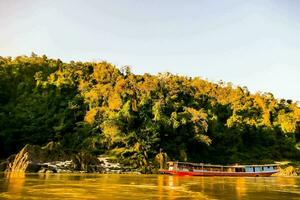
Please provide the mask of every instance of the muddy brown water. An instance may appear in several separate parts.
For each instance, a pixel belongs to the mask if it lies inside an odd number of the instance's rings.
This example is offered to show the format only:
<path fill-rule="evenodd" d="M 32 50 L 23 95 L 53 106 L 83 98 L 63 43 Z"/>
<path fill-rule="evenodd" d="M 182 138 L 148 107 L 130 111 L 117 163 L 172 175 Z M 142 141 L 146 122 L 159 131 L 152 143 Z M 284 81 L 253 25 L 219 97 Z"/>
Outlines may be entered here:
<path fill-rule="evenodd" d="M 127 175 L 123 174 L 119 175 L 115 174 L 53 174 L 16 174 L 8 176 L 0 173 L 0 199 L 82 199 L 116 199 L 121 200 L 128 199 L 132 200 L 151 199 L 157 199 L 161 200 L 166 199 L 170 200 L 181 199 L 220 199 L 224 200 L 245 199 L 275 199 L 287 200 L 300 199 L 300 177 L 259 177 L 255 178 L 247 177 L 199 177 L 159 175 Z"/>

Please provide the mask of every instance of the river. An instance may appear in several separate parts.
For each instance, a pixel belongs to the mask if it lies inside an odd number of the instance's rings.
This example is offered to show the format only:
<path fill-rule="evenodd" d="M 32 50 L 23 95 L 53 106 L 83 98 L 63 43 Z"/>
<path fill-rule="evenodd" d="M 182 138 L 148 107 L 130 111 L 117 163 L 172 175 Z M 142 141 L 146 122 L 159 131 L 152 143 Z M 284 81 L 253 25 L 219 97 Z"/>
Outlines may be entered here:
<path fill-rule="evenodd" d="M 120 200 L 127 199 L 133 200 L 150 199 L 158 199 L 160 200 L 167 199 L 171 200 L 176 199 L 214 199 L 230 200 L 239 199 L 279 199 L 283 200 L 287 199 L 291 200 L 296 199 L 300 200 L 300 178 L 296 177 L 260 177 L 254 178 L 240 177 L 236 178 L 232 177 L 183 177 L 164 175 L 127 175 L 123 174 L 119 175 L 115 174 L 110 175 L 108 174 L 27 174 L 25 175 L 19 174 L 8 176 L 0 173 L 0 199 L 55 199 L 59 200 L 64 198 L 71 199 L 116 199 Z"/>

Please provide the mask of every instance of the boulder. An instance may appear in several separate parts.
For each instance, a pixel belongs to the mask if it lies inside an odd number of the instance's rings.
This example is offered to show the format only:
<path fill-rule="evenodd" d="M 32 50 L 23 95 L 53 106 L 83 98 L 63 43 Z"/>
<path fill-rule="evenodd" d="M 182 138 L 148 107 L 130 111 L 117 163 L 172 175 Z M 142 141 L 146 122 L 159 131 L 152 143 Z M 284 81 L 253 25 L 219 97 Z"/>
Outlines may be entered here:
<path fill-rule="evenodd" d="M 101 172 L 103 169 L 102 165 L 101 167 L 101 162 L 99 161 L 97 157 L 91 155 L 83 152 L 80 153 L 76 154 L 75 154 L 72 159 L 72 162 L 73 160 L 75 170 L 79 171 L 92 172 Z"/>
<path fill-rule="evenodd" d="M 46 145 L 47 146 L 42 147 L 35 145 L 25 145 L 25 146 L 18 154 L 13 157 L 8 158 L 9 163 L 6 169 L 6 172 L 38 172 L 41 168 L 42 167 L 44 162 L 59 161 L 70 159 L 71 156 L 63 151 L 61 145 L 58 143 L 51 142 Z"/>
<path fill-rule="evenodd" d="M 42 165 L 40 163 L 36 163 L 30 162 L 27 167 L 26 170 L 26 172 L 33 173 L 37 172 L 41 169 Z"/>
<path fill-rule="evenodd" d="M 38 172 L 39 173 L 46 173 L 47 169 L 47 168 L 42 167 Z"/>
<path fill-rule="evenodd" d="M 102 172 L 103 168 L 100 161 L 96 157 L 84 152 L 77 153 L 65 151 L 59 143 L 50 142 L 46 146 L 42 147 L 35 145 L 26 145 L 19 153 L 8 158 L 7 163 L 3 163 L 0 167 L 6 168 L 6 172 L 29 172 L 33 173 L 37 172 L 42 173 L 71 172 L 73 171 L 94 172 Z"/>

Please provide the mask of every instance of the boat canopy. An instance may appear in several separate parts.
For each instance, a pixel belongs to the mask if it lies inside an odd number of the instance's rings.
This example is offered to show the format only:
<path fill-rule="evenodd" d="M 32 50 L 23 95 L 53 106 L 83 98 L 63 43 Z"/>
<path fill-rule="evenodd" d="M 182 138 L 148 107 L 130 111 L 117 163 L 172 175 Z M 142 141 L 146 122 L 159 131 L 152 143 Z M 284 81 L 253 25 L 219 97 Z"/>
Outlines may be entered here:
<path fill-rule="evenodd" d="M 260 164 L 246 165 L 241 165 L 237 164 L 233 165 L 216 165 L 210 164 L 198 163 L 184 162 L 174 161 L 170 161 L 166 163 L 170 165 L 176 164 L 181 165 L 197 166 L 214 167 L 220 167 L 227 168 L 225 167 L 232 168 L 237 168 L 254 167 L 274 167 L 279 165 L 277 164 L 266 164 L 258 165 Z"/>

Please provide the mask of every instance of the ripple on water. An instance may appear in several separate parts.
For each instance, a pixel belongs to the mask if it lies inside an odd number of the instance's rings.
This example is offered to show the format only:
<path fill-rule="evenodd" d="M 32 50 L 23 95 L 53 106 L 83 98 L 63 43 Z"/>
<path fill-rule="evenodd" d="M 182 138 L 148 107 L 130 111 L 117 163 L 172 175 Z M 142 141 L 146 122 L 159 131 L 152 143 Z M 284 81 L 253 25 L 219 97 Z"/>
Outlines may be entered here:
<path fill-rule="evenodd" d="M 85 175 L 61 175 L 53 174 L 49 176 L 30 175 L 25 177 L 8 179 L 0 178 L 0 199 L 61 199 L 65 198 L 70 199 L 118 199 L 122 200 L 127 199 L 137 200 L 142 199 L 202 199 L 206 200 L 211 199 L 259 199 L 263 198 L 274 199 L 300 199 L 300 193 L 299 189 L 300 183 L 300 179 L 256 178 L 201 177 L 184 177 L 151 175 Z"/>

